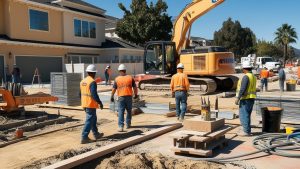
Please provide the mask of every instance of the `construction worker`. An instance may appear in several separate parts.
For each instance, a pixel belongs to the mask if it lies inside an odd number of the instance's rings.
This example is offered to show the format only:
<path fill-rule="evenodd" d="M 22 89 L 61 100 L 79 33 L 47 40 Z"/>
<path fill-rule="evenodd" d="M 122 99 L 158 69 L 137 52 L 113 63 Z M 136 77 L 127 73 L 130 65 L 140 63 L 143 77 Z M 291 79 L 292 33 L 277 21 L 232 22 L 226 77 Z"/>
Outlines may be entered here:
<path fill-rule="evenodd" d="M 96 140 L 102 137 L 104 133 L 99 133 L 98 131 L 97 124 L 97 120 L 96 109 L 100 107 L 100 109 L 103 109 L 103 105 L 98 95 L 97 90 L 97 85 L 94 79 L 97 71 L 95 65 L 89 65 L 86 69 L 86 71 L 88 75 L 86 78 L 81 81 L 80 85 L 81 103 L 86 113 L 86 119 L 82 134 L 81 144 L 85 144 L 87 143 L 94 142 L 88 136 L 90 132 L 91 129 L 92 131 L 94 136 Z"/>
<path fill-rule="evenodd" d="M 106 66 L 104 74 L 105 74 L 105 85 L 109 85 L 108 84 L 110 85 L 110 80 L 111 72 L 111 68 L 108 64 L 108 66 Z"/>
<path fill-rule="evenodd" d="M 252 66 L 250 62 L 244 62 L 242 65 L 244 75 L 243 78 L 238 81 L 237 92 L 236 90 L 237 96 L 235 103 L 237 105 L 239 105 L 239 116 L 240 120 L 243 130 L 244 131 L 239 134 L 241 136 L 250 136 L 251 132 L 251 125 L 250 127 L 251 121 L 251 115 L 254 103 L 256 96 L 256 77 L 253 75 L 252 70 Z"/>
<path fill-rule="evenodd" d="M 15 64 L 14 63 L 12 74 L 11 72 L 12 76 L 12 83 L 21 83 L 21 72 L 19 67 Z"/>
<path fill-rule="evenodd" d="M 268 70 L 265 66 L 264 69 L 262 69 L 260 73 L 261 84 L 260 88 L 261 86 L 261 91 L 262 93 L 265 86 L 265 91 L 268 91 L 268 78 L 270 75 Z"/>
<path fill-rule="evenodd" d="M 126 74 L 126 68 L 124 64 L 120 64 L 122 65 L 119 65 L 118 70 L 120 75 L 115 79 L 113 86 L 111 97 L 111 102 L 114 102 L 114 95 L 117 90 L 118 100 L 118 122 L 119 132 L 123 132 L 124 130 L 124 116 L 125 108 L 127 112 L 126 121 L 126 127 L 127 129 L 131 127 L 132 111 L 132 97 L 134 93 L 134 99 L 137 99 L 138 95 L 137 94 L 137 88 L 134 80 L 132 76 Z"/>
<path fill-rule="evenodd" d="M 280 91 L 283 92 L 284 90 L 284 83 L 286 79 L 286 76 L 283 66 L 280 66 L 278 72 L 279 79 L 279 83 Z"/>
<path fill-rule="evenodd" d="M 172 97 L 175 97 L 176 105 L 176 115 L 178 120 L 182 122 L 184 119 L 187 107 L 187 94 L 190 85 L 189 82 L 187 75 L 183 73 L 184 67 L 185 66 L 181 63 L 180 62 L 177 66 L 177 74 L 173 75 L 171 80 L 171 84 L 170 85 L 172 93 Z"/>

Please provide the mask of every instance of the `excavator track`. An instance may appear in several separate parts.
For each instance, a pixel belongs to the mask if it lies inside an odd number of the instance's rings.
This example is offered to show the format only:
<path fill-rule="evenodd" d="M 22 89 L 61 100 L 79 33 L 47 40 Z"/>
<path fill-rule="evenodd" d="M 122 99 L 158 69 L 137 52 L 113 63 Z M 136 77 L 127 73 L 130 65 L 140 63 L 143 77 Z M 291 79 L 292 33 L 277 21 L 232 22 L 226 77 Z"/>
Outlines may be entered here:
<path fill-rule="evenodd" d="M 200 92 L 200 95 L 205 95 L 214 93 L 217 91 L 226 91 L 231 90 L 236 88 L 237 80 L 237 78 L 233 76 L 233 77 L 227 76 L 229 77 L 215 77 L 211 78 L 205 77 L 189 77 L 190 87 L 190 91 L 193 91 Z M 141 80 L 138 85 L 140 90 L 157 91 L 170 91 L 170 85 L 171 77 L 161 77 L 153 79 Z"/>

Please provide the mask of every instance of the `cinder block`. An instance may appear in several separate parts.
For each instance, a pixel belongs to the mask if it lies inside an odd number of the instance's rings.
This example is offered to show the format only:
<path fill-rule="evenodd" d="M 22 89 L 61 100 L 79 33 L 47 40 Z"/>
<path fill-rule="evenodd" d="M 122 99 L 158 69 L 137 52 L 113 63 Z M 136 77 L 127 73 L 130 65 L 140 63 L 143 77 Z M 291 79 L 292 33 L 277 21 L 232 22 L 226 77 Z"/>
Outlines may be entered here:
<path fill-rule="evenodd" d="M 184 120 L 183 125 L 184 129 L 186 130 L 190 130 L 202 132 L 211 132 L 215 131 L 220 128 L 224 126 L 225 122 L 224 118 L 214 120 L 210 121 L 205 121 L 203 120 L 199 117 L 194 117 L 196 118 L 188 119 Z"/>

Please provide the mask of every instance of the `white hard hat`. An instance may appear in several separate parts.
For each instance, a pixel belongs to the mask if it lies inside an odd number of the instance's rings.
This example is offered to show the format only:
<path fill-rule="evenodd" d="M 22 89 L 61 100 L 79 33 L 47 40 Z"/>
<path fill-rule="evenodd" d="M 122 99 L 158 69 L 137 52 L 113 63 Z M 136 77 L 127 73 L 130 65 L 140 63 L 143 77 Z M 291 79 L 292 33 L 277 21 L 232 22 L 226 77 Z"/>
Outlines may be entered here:
<path fill-rule="evenodd" d="M 246 61 L 242 63 L 242 68 L 252 68 L 252 63 L 251 65 L 250 61 Z"/>
<path fill-rule="evenodd" d="M 180 63 L 177 65 L 177 69 L 184 69 L 184 65 L 181 63 Z"/>
<path fill-rule="evenodd" d="M 89 65 L 86 69 L 86 72 L 95 72 L 96 74 L 97 71 L 96 66 L 93 64 Z"/>
<path fill-rule="evenodd" d="M 118 68 L 118 71 L 125 70 L 126 70 L 126 66 L 124 64 L 120 64 Z"/>

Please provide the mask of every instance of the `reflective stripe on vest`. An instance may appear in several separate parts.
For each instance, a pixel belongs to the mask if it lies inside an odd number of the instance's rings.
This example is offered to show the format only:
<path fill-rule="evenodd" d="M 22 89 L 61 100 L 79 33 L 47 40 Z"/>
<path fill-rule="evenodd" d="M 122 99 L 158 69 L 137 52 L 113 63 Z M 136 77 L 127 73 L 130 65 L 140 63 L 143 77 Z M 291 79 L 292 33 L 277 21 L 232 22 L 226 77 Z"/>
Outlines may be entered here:
<path fill-rule="evenodd" d="M 185 82 L 185 78 L 184 80 L 185 77 L 183 73 L 178 73 L 175 75 L 176 76 L 174 77 L 179 79 L 174 81 L 181 82 L 182 85 L 180 85 L 174 86 L 174 91 L 186 91 L 186 89 L 187 91 L 186 86 L 183 86 Z"/>
<path fill-rule="evenodd" d="M 98 108 L 98 104 L 92 97 L 90 90 L 90 86 L 93 81 L 94 83 L 94 79 L 91 77 L 89 76 L 87 77 L 81 81 L 80 85 L 81 95 L 81 106 L 84 108 Z"/>
<path fill-rule="evenodd" d="M 242 95 L 241 100 L 247 99 L 251 99 L 256 98 L 256 78 L 252 73 L 248 73 L 245 75 L 247 75 L 249 79 L 249 83 L 247 87 L 247 89 L 243 96 Z M 236 93 L 236 96 L 238 96 L 241 86 L 241 80 L 242 82 L 241 78 L 238 82 Z"/>
<path fill-rule="evenodd" d="M 124 96 L 132 96 L 133 92 L 132 89 L 132 85 L 133 79 L 130 75 L 126 75 L 124 76 L 119 76 L 115 79 L 117 86 L 117 94 L 119 97 Z"/>

